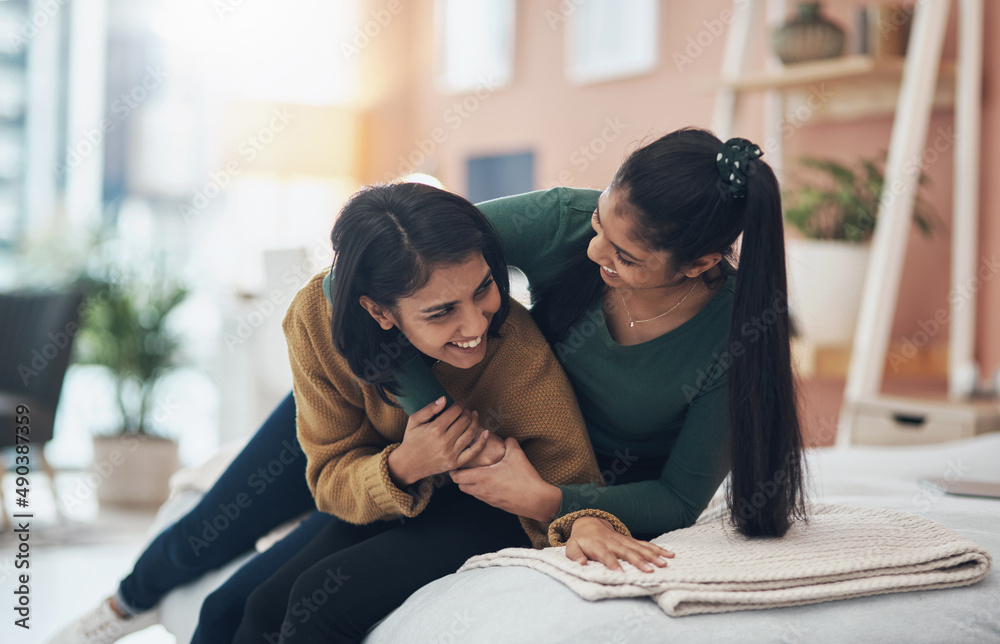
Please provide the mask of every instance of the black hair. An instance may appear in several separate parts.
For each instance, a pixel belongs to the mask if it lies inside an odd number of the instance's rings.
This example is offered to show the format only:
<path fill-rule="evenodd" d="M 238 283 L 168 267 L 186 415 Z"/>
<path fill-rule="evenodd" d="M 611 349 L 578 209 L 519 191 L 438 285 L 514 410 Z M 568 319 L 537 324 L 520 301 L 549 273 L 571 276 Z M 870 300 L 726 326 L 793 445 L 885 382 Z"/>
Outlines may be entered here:
<path fill-rule="evenodd" d="M 735 196 L 719 171 L 716 160 L 723 143 L 709 131 L 690 128 L 672 132 L 631 153 L 610 182 L 625 213 L 633 219 L 644 247 L 669 252 L 672 271 L 679 271 L 709 253 L 722 254 L 721 271 L 705 271 L 699 276 L 708 286 L 736 272 L 736 285 L 727 346 L 743 347 L 726 371 L 730 428 L 729 455 L 731 475 L 727 493 L 730 521 L 745 536 L 782 536 L 796 518 L 805 518 L 802 443 L 791 364 L 782 214 L 779 187 L 772 169 L 757 157 L 748 162 L 745 195 Z M 560 268 L 558 279 L 538 294 L 532 314 L 551 344 L 563 339 L 572 323 L 605 288 L 598 271 L 585 254 L 590 238 L 580 241 L 572 260 Z M 743 235 L 737 271 L 733 268 L 734 244 Z"/>
<path fill-rule="evenodd" d="M 400 299 L 410 296 L 426 284 L 436 267 L 464 262 L 474 253 L 481 253 L 489 267 L 501 298 L 501 304 L 488 327 L 488 335 L 496 338 L 509 312 L 509 276 L 499 237 L 491 223 L 472 203 L 458 195 L 426 185 L 413 183 L 368 186 L 352 196 L 341 210 L 331 234 L 334 257 L 330 299 L 332 306 L 331 330 L 335 347 L 358 378 L 375 385 L 381 400 L 391 404 L 386 393 L 399 394 L 395 377 L 399 364 L 415 351 L 399 329 L 383 330 L 360 303 L 361 296 L 366 295 L 379 305 L 393 312 Z"/>

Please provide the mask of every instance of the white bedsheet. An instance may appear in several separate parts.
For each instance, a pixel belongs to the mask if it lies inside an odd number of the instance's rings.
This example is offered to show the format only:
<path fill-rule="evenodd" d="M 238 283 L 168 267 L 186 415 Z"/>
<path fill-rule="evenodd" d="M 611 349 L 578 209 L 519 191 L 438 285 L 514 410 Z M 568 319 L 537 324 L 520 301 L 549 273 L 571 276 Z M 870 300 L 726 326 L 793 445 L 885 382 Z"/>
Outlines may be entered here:
<path fill-rule="evenodd" d="M 877 642 L 971 644 L 1000 642 L 1000 575 L 995 569 L 980 583 L 969 587 L 874 596 L 812 605 L 735 613 L 670 618 L 646 598 L 585 601 L 553 579 L 528 568 L 491 568 L 455 573 L 422 588 L 370 633 L 365 644 L 443 642 L 489 644 L 536 642 L 612 642 L 616 644 L 713 643 L 719 642 L 804 644 Z M 919 477 L 982 479 L 1000 481 L 1000 434 L 941 445 L 893 448 L 814 449 L 809 452 L 808 463 L 813 500 L 859 506 L 890 507 L 926 516 L 952 528 L 989 550 L 995 561 L 1000 561 L 1000 501 L 939 495 L 917 484 Z"/>
<path fill-rule="evenodd" d="M 790 644 L 813 642 L 895 642 L 1000 643 L 1000 574 L 994 569 L 984 581 L 971 587 L 887 595 L 806 606 L 728 614 L 669 618 L 648 599 L 620 599 L 586 602 L 546 575 L 524 568 L 494 568 L 452 574 L 421 589 L 369 634 L 366 644 L 438 642 L 446 643 L 605 642 L 636 644 L 672 642 L 778 642 Z M 919 477 L 982 479 L 1000 481 L 1000 438 L 999 434 L 939 445 L 891 448 L 857 447 L 846 450 L 823 448 L 809 450 L 808 465 L 813 500 L 849 505 L 896 508 L 938 520 L 990 550 L 995 561 L 1000 561 L 1000 501 L 940 495 L 917 484 Z M 169 594 L 161 604 L 162 622 L 181 644 L 189 642 L 202 600 L 248 558 L 253 553 Z M 198 500 L 199 492 L 189 490 L 173 497 L 161 510 L 151 534 L 183 514 Z"/>

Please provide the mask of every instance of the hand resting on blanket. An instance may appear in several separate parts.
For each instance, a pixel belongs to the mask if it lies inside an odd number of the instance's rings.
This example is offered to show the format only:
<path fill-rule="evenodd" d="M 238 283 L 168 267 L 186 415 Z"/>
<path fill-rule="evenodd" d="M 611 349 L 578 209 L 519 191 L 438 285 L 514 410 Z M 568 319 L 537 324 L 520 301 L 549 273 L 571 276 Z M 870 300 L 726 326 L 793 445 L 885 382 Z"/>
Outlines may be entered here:
<path fill-rule="evenodd" d="M 583 516 L 574 521 L 571 531 L 571 537 L 566 543 L 566 556 L 582 565 L 586 565 L 588 560 L 599 561 L 612 570 L 623 570 L 617 560 L 626 560 L 640 570 L 651 573 L 654 569 L 649 563 L 661 568 L 667 566 L 667 558 L 674 558 L 674 553 L 650 542 L 642 541 L 619 533 L 604 518 Z"/>
<path fill-rule="evenodd" d="M 488 504 L 511 513 L 545 522 L 553 520 L 562 501 L 559 488 L 544 481 L 531 464 L 515 439 L 509 437 L 504 443 L 506 450 L 501 460 L 493 465 L 450 471 L 451 477 L 461 490 Z M 666 558 L 673 557 L 673 553 L 656 545 L 620 534 L 606 520 L 595 517 L 580 517 L 574 521 L 566 548 L 566 556 L 584 565 L 587 560 L 600 561 L 613 570 L 620 570 L 618 559 L 626 560 L 641 570 L 651 572 L 657 567 L 667 566 Z"/>

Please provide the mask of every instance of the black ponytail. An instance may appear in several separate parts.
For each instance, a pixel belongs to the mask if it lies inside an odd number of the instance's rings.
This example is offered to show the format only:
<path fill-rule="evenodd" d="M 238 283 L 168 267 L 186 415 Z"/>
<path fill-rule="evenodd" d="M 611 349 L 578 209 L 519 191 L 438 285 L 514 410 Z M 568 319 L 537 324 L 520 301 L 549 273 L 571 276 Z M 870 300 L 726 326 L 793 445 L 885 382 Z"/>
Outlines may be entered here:
<path fill-rule="evenodd" d="M 357 377 L 374 385 L 381 399 L 390 404 L 387 393 L 399 394 L 395 376 L 400 364 L 415 351 L 398 328 L 383 330 L 360 304 L 361 296 L 366 295 L 383 308 L 394 310 L 399 300 L 413 294 L 425 285 L 435 267 L 463 262 L 475 253 L 481 252 L 490 269 L 502 301 L 488 328 L 488 335 L 496 338 L 509 312 L 509 278 L 500 240 L 490 221 L 468 200 L 449 192 L 421 184 L 398 183 L 368 187 L 352 196 L 342 209 L 330 236 L 335 254 L 330 297 L 332 308 L 331 329 L 334 345 Z"/>
<path fill-rule="evenodd" d="M 802 443 L 791 363 L 783 225 L 778 183 L 771 168 L 761 160 L 751 160 L 745 198 L 727 197 L 744 201 L 744 228 L 729 337 L 730 347 L 735 342 L 746 349 L 733 363 L 728 372 L 731 468 L 731 477 L 727 495 L 731 519 L 740 532 L 748 536 L 782 536 L 795 518 L 805 518 L 803 483 Z"/>

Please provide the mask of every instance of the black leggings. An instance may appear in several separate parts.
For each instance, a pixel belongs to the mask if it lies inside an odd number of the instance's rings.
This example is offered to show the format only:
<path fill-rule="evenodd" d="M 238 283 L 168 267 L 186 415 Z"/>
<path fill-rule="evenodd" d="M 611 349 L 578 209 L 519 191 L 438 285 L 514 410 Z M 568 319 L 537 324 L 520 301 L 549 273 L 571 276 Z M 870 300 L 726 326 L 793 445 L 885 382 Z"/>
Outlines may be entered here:
<path fill-rule="evenodd" d="M 530 542 L 516 517 L 463 494 L 452 484 L 436 490 L 428 507 L 416 518 L 358 526 L 334 519 L 314 539 L 250 595 L 233 644 L 270 644 L 359 642 L 369 629 L 425 584 L 455 571 L 471 556 L 510 547 L 530 547 Z"/>

